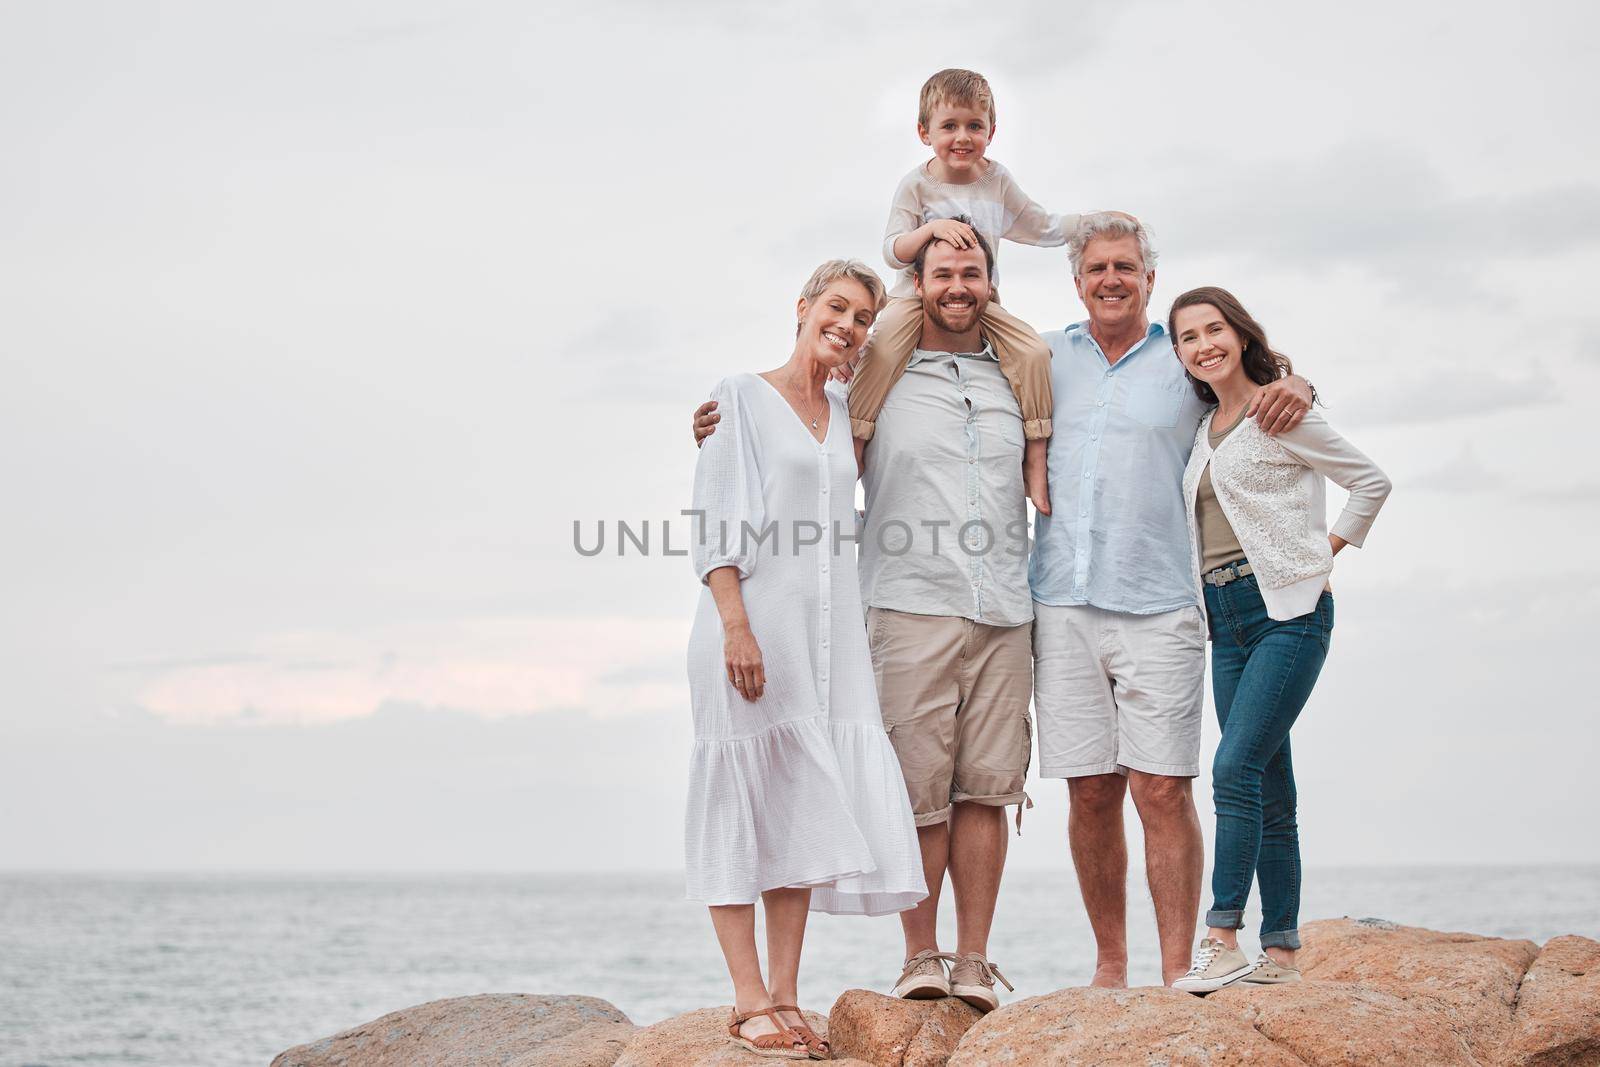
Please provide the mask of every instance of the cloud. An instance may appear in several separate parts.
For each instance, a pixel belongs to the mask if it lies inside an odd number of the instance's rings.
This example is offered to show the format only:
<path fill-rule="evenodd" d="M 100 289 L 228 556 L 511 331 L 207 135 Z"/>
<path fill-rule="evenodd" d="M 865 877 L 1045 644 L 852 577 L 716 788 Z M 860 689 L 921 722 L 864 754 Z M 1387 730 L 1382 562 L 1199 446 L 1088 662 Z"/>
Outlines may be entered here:
<path fill-rule="evenodd" d="M 1525 499 L 1549 504 L 1570 505 L 1590 505 L 1600 503 L 1600 483 L 1590 482 L 1559 487 L 1528 488 L 1522 494 Z"/>
<path fill-rule="evenodd" d="M 1431 471 L 1418 477 L 1408 479 L 1408 488 L 1457 493 L 1494 491 L 1499 489 L 1503 483 L 1501 476 L 1487 468 L 1478 457 L 1469 445 L 1464 448 L 1452 459 Z"/>
<path fill-rule="evenodd" d="M 267 637 L 245 653 L 142 668 L 126 699 L 136 707 L 165 720 L 187 724 L 244 721 L 268 723 L 318 723 L 363 717 L 391 704 L 470 712 L 492 718 L 581 709 L 601 717 L 662 711 L 686 700 L 682 657 L 687 638 L 688 621 L 629 618 L 539 619 L 490 619 L 391 627 L 352 635 L 321 632 L 288 633 Z"/>
<path fill-rule="evenodd" d="M 1164 229 L 1176 244 L 1215 250 L 1281 269 L 1318 275 L 1340 266 L 1377 268 L 1389 279 L 1438 291 L 1455 287 L 1462 298 L 1491 295 L 1475 281 L 1482 268 L 1503 257 L 1537 259 L 1600 247 L 1600 186 L 1568 180 L 1542 188 L 1489 195 L 1460 195 L 1430 159 L 1408 145 L 1379 141 L 1347 141 L 1319 155 L 1244 162 L 1211 179 L 1202 171 L 1185 177 L 1184 203 L 1208 205 L 1205 211 L 1174 211 Z"/>
<path fill-rule="evenodd" d="M 1470 374 L 1447 370 L 1415 381 L 1400 380 L 1386 382 L 1381 390 L 1353 397 L 1348 404 L 1336 400 L 1330 411 L 1340 422 L 1354 425 L 1371 424 L 1416 424 L 1486 414 L 1500 414 L 1513 409 L 1554 404 L 1563 398 L 1555 379 L 1538 367 L 1523 376 L 1514 378 L 1500 375 Z"/>

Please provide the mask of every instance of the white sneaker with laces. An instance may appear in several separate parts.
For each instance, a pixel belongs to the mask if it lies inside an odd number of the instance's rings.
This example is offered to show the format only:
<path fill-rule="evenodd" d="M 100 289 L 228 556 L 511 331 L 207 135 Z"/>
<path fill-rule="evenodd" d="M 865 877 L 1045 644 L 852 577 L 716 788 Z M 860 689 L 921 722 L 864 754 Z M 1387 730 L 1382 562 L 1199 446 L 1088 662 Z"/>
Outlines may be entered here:
<path fill-rule="evenodd" d="M 1205 937 L 1195 952 L 1190 970 L 1183 976 L 1173 982 L 1173 988 L 1198 994 L 1211 992 L 1244 979 L 1255 968 L 1239 948 L 1228 948 L 1219 941 Z"/>
<path fill-rule="evenodd" d="M 1263 952 L 1258 958 L 1249 974 L 1242 979 L 1242 983 L 1256 985 L 1291 984 L 1300 982 L 1302 978 L 1300 971 L 1296 968 L 1285 967 L 1277 963 Z"/>

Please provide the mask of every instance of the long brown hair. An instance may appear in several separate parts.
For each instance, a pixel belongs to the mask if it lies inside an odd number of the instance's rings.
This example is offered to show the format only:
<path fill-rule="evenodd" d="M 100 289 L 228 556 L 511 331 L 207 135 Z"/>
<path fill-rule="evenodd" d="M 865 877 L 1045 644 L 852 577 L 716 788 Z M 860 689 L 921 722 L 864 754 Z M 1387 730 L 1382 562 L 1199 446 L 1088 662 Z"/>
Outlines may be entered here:
<path fill-rule="evenodd" d="M 1182 309 L 1199 305 L 1211 305 L 1217 308 L 1224 319 L 1240 338 L 1243 346 L 1241 361 L 1247 377 L 1257 385 L 1266 385 L 1292 373 L 1292 364 L 1288 357 L 1270 348 L 1263 328 L 1230 292 L 1217 286 L 1204 286 L 1187 291 L 1175 299 L 1169 312 L 1167 328 L 1175 350 L 1178 344 L 1175 327 L 1176 313 Z M 1190 374 L 1185 366 L 1185 373 L 1199 398 L 1209 404 L 1217 404 L 1217 397 L 1211 387 Z"/>

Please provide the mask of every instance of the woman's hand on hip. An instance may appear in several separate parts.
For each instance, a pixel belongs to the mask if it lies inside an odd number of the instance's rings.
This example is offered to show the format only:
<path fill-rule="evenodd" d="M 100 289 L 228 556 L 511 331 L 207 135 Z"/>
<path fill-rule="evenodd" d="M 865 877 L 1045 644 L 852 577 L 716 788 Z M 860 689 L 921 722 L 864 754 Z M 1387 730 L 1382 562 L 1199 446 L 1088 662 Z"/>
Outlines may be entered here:
<path fill-rule="evenodd" d="M 754 701 L 763 695 L 765 684 L 764 665 L 760 648 L 747 624 L 725 630 L 725 661 L 729 682 L 748 700 Z"/>

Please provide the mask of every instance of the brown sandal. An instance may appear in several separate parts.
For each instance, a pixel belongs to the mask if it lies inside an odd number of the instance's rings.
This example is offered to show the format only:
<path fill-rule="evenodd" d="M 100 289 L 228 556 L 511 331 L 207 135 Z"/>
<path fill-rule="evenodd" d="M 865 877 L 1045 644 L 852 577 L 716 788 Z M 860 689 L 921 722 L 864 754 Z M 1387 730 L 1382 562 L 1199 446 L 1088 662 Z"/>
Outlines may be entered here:
<path fill-rule="evenodd" d="M 801 1022 L 788 1028 L 796 1033 L 804 1043 L 812 1059 L 831 1059 L 831 1047 L 827 1039 L 815 1033 L 805 1021 L 804 1016 L 797 1005 L 775 1005 L 772 1010 L 776 1012 L 792 1012 L 801 1018 Z"/>
<path fill-rule="evenodd" d="M 736 1008 L 732 1011 L 728 1028 L 730 1042 L 758 1055 L 777 1058 L 800 1059 L 810 1059 L 809 1044 L 798 1034 L 784 1023 L 777 1014 L 777 1009 L 771 1007 L 740 1014 Z M 767 1015 L 779 1029 L 777 1033 L 748 1038 L 740 1034 L 739 1029 L 742 1024 L 760 1015 Z"/>

